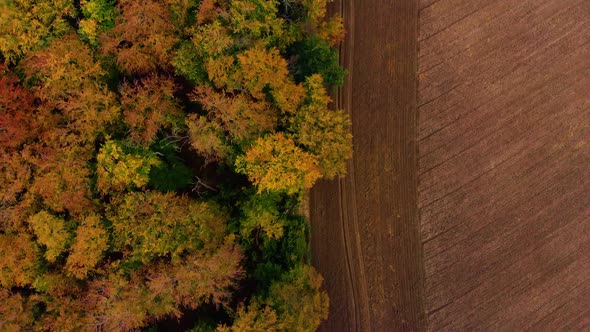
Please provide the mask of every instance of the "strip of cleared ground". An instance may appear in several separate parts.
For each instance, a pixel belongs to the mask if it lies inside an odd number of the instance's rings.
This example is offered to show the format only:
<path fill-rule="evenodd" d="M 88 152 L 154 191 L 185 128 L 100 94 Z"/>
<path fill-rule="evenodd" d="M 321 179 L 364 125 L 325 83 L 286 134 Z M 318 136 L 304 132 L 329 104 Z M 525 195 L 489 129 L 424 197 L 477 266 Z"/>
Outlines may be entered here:
<path fill-rule="evenodd" d="M 421 243 L 416 205 L 416 134 L 417 4 L 416 0 L 377 0 L 369 3 L 358 0 L 342 0 L 332 9 L 343 14 L 348 33 L 341 50 L 342 62 L 349 71 L 345 86 L 338 94 L 338 106 L 350 111 L 354 138 L 354 158 L 348 164 L 349 175 L 342 180 L 320 183 L 311 193 L 312 245 L 314 264 L 324 276 L 331 300 L 330 319 L 321 327 L 325 331 L 392 331 L 419 330 L 423 328 Z"/>
<path fill-rule="evenodd" d="M 419 63 L 419 166 L 418 205 L 420 209 L 425 271 L 425 299 L 430 331 L 505 330 L 590 330 L 590 146 L 590 0 L 423 0 L 420 4 Z"/>

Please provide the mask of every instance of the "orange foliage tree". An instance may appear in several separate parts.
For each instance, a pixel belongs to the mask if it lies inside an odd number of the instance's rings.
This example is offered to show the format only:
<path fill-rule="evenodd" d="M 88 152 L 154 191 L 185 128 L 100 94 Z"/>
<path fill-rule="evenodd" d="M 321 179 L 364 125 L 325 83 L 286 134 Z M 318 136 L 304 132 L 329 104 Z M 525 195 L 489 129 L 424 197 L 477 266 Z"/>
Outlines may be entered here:
<path fill-rule="evenodd" d="M 135 143 L 146 147 L 154 143 L 158 131 L 163 127 L 167 127 L 178 126 L 179 119 L 182 113 L 174 95 L 176 89 L 175 84 L 170 77 L 162 77 L 155 75 L 131 84 L 126 82 L 120 89 L 121 99 L 125 123 L 130 127 L 130 138 Z"/>
<path fill-rule="evenodd" d="M 152 0 L 124 0 L 119 2 L 119 8 L 121 15 L 117 20 L 115 27 L 101 36 L 101 47 L 104 54 L 114 54 L 119 68 L 129 74 L 144 74 L 153 71 L 157 68 L 165 68 L 169 66 L 173 47 L 178 41 L 169 7 L 160 1 Z"/>

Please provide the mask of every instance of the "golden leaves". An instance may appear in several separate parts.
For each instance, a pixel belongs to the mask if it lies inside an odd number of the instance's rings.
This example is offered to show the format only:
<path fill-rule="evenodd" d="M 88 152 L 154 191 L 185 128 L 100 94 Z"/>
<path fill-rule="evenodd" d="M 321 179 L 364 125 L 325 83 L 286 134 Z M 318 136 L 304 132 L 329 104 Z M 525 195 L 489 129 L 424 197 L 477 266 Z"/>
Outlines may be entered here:
<path fill-rule="evenodd" d="M 99 191 L 104 194 L 110 193 L 112 191 L 122 191 L 128 188 L 140 188 L 146 185 L 149 180 L 149 172 L 152 166 L 157 166 L 160 162 L 154 153 L 133 154 L 125 152 L 121 144 L 111 140 L 107 140 L 97 155 L 97 186 Z"/>
<path fill-rule="evenodd" d="M 321 23 L 318 27 L 318 36 L 326 41 L 330 46 L 334 47 L 338 45 L 344 38 L 346 32 L 343 23 L 343 18 L 340 16 L 334 16 L 327 21 Z"/>
<path fill-rule="evenodd" d="M 0 2 L 0 51 L 9 63 L 15 63 L 18 59 L 43 42 L 53 37 L 60 36 L 72 29 L 66 21 L 66 17 L 73 17 L 77 14 L 73 0 L 55 0 L 51 1 L 39 0 L 31 0 L 29 1 L 4 1 Z"/>
<path fill-rule="evenodd" d="M 146 263 L 157 257 L 168 255 L 174 260 L 187 252 L 215 250 L 222 242 L 225 229 L 226 216 L 217 205 L 210 203 L 198 202 L 185 197 L 180 197 L 170 193 L 154 192 L 134 192 L 115 198 L 107 218 L 112 222 L 114 244 L 120 248 L 127 246 L 131 249 L 131 259 Z"/>
<path fill-rule="evenodd" d="M 293 136 L 297 143 L 305 146 L 310 153 L 317 157 L 323 175 L 327 178 L 332 178 L 345 175 L 346 169 L 346 160 L 352 157 L 352 136 L 350 132 L 350 120 L 347 113 L 341 110 L 330 110 L 328 106 L 330 99 L 325 90 L 322 77 L 318 74 L 314 74 L 306 79 L 307 98 L 296 114 L 291 118 L 289 129 L 293 132 Z"/>
<path fill-rule="evenodd" d="M 75 237 L 68 256 L 65 268 L 69 274 L 79 279 L 85 279 L 89 272 L 93 271 L 94 267 L 102 258 L 103 253 L 108 249 L 108 242 L 109 236 L 106 230 L 101 224 L 100 215 L 92 214 L 84 218 L 83 222 L 77 229 Z"/>
<path fill-rule="evenodd" d="M 246 90 L 256 99 L 264 99 L 263 89 L 267 86 L 271 89 L 275 89 L 283 85 L 287 78 L 288 73 L 286 60 L 281 57 L 277 49 L 273 49 L 267 50 L 261 47 L 255 47 L 238 54 L 237 58 L 240 68 L 237 74 L 237 79 Z"/>
<path fill-rule="evenodd" d="M 244 156 L 239 156 L 236 161 L 236 171 L 247 175 L 250 180 L 258 187 L 259 191 L 267 190 L 274 191 L 283 191 L 289 194 L 294 194 L 302 192 L 305 189 L 311 188 L 316 181 L 321 175 L 316 158 L 296 146 L 292 139 L 285 137 L 283 133 L 277 133 L 257 139 Z"/>
<path fill-rule="evenodd" d="M 48 47 L 37 51 L 28 55 L 24 60 L 24 66 L 25 72 L 29 78 L 34 76 L 40 80 L 41 84 L 35 88 L 37 96 L 45 100 L 54 101 L 74 95 L 86 86 L 96 84 L 106 73 L 102 68 L 99 62 L 95 61 L 88 46 L 81 42 L 75 34 L 70 34 L 55 41 Z"/>
<path fill-rule="evenodd" d="M 17 153 L 0 153 L 0 183 L 2 183 L 2 189 L 0 192 L 0 205 L 12 204 L 16 202 L 18 194 L 22 192 L 28 187 L 32 174 L 31 165 L 25 162 L 20 153 L 16 152 Z"/>
<path fill-rule="evenodd" d="M 312 331 L 317 329 L 322 321 L 328 318 L 329 299 L 326 291 L 321 289 L 323 278 L 312 266 L 306 265 L 296 267 L 284 276 L 280 282 L 276 282 L 272 284 L 269 291 L 269 295 L 266 301 L 268 305 L 276 311 L 279 317 L 279 321 L 283 322 L 285 330 Z"/>
<path fill-rule="evenodd" d="M 46 211 L 42 211 L 30 217 L 28 221 L 32 228 L 34 233 L 37 237 L 37 242 L 43 245 L 47 248 L 45 254 L 45 258 L 50 262 L 55 262 L 56 258 L 64 252 L 68 244 L 70 235 L 66 229 L 65 221 L 62 219 L 52 215 Z"/>
<path fill-rule="evenodd" d="M 209 78 L 213 83 L 216 88 L 225 88 L 230 91 L 240 88 L 236 81 L 234 77 L 235 73 L 234 60 L 233 56 L 224 55 L 214 58 L 209 58 L 205 65 L 206 70 L 208 74 Z"/>

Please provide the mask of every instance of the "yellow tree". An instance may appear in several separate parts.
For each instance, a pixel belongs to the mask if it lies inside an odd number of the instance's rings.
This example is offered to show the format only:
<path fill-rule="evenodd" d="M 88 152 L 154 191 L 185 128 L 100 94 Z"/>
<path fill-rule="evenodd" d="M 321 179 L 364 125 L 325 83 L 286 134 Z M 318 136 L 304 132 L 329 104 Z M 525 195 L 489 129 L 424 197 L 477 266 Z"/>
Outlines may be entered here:
<path fill-rule="evenodd" d="M 251 182 L 258 187 L 259 191 L 269 190 L 270 191 L 283 191 L 289 194 L 295 194 L 312 187 L 316 180 L 321 177 L 317 159 L 296 146 L 294 141 L 290 138 L 285 137 L 283 133 L 278 133 L 257 139 L 247 152 L 243 155 L 238 157 L 235 164 L 237 172 L 247 175 Z"/>
<path fill-rule="evenodd" d="M 180 197 L 170 193 L 154 192 L 134 192 L 114 198 L 107 216 L 113 227 L 113 244 L 118 248 L 130 248 L 129 259 L 146 263 L 157 257 L 170 256 L 173 260 L 179 258 L 185 253 L 199 250 L 205 252 L 218 248 L 222 242 L 225 228 L 226 216 L 216 204 L 195 201 L 185 197 Z"/>
<path fill-rule="evenodd" d="M 106 194 L 127 189 L 140 188 L 146 185 L 149 181 L 149 173 L 152 167 L 160 164 L 160 161 L 154 153 L 150 151 L 141 149 L 137 149 L 136 153 L 129 151 L 122 145 L 112 140 L 107 140 L 101 148 L 97 156 L 97 187 L 100 192 Z"/>
<path fill-rule="evenodd" d="M 306 12 L 307 23 L 312 31 L 332 46 L 335 46 L 341 42 L 345 34 L 342 17 L 338 16 L 334 16 L 326 19 L 327 9 L 327 4 L 334 1 L 332 0 L 297 0 L 303 7 Z"/>
<path fill-rule="evenodd" d="M 48 262 L 54 262 L 66 249 L 69 244 L 71 236 L 67 230 L 65 220 L 57 217 L 45 211 L 42 211 L 30 217 L 28 221 L 37 239 L 37 242 L 45 247 L 45 257 Z"/>
<path fill-rule="evenodd" d="M 290 80 L 286 62 L 276 48 L 267 49 L 259 45 L 241 52 L 236 55 L 223 55 L 209 58 L 205 65 L 208 76 L 216 89 L 204 86 L 197 86 L 192 95 L 192 100 L 199 102 L 208 113 L 208 120 L 217 124 L 227 132 L 230 142 L 241 144 L 252 140 L 266 133 L 275 131 L 281 113 L 291 114 L 296 112 L 297 107 L 304 97 L 304 88 Z M 202 119 L 198 124 L 203 125 Z"/>
<path fill-rule="evenodd" d="M 231 326 L 221 325 L 217 327 L 216 332 L 253 332 L 266 331 L 268 332 L 281 331 L 285 330 L 285 324 L 281 322 L 275 310 L 268 306 L 261 305 L 257 300 L 253 300 L 247 307 L 243 305 L 239 306 L 236 313 L 236 316 Z"/>
<path fill-rule="evenodd" d="M 76 10 L 73 0 L 54 0 L 50 1 L 40 0 L 16 0 L 12 1 L 0 1 L 0 52 L 8 62 L 14 63 L 21 57 L 28 52 L 49 39 L 61 36 L 72 29 L 66 19 L 76 17 Z"/>
<path fill-rule="evenodd" d="M 327 178 L 332 178 L 345 175 L 346 169 L 346 160 L 352 157 L 352 135 L 350 131 L 350 121 L 347 113 L 341 110 L 330 110 L 328 106 L 331 101 L 325 90 L 322 77 L 318 73 L 306 78 L 307 97 L 297 113 L 289 121 L 289 128 L 297 143 L 305 147 L 307 151 L 317 157 L 323 175 Z"/>
<path fill-rule="evenodd" d="M 256 99 L 265 99 L 264 89 L 268 88 L 273 99 L 277 107 L 284 112 L 293 112 L 302 99 L 304 94 L 304 90 L 300 85 L 296 85 L 289 77 L 288 65 L 286 61 L 280 54 L 277 48 L 266 49 L 258 46 L 253 48 L 248 49 L 237 55 L 239 70 L 235 73 L 235 79 L 242 84 L 240 85 L 245 89 Z"/>

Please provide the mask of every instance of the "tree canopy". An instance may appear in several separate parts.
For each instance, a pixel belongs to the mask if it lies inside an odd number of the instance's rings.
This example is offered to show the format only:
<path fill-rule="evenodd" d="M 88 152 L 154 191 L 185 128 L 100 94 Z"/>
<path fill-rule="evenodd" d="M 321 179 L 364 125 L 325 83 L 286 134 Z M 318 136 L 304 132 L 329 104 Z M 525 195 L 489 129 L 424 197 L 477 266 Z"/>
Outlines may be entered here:
<path fill-rule="evenodd" d="M 319 179 L 343 176 L 351 153 L 350 121 L 346 112 L 332 109 L 328 89 L 342 84 L 344 75 L 334 48 L 345 34 L 340 17 L 326 17 L 327 0 L 50 0 L 9 0 L 0 2 L 0 331 L 133 331 L 157 327 L 165 321 L 193 315 L 196 329 L 227 331 L 312 331 L 327 317 L 329 301 L 319 274 L 310 266 L 309 247 L 310 225 L 300 212 L 302 195 Z"/>

